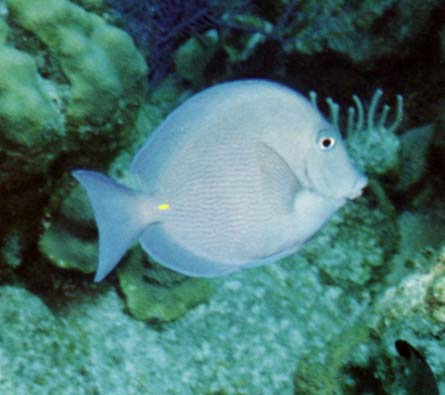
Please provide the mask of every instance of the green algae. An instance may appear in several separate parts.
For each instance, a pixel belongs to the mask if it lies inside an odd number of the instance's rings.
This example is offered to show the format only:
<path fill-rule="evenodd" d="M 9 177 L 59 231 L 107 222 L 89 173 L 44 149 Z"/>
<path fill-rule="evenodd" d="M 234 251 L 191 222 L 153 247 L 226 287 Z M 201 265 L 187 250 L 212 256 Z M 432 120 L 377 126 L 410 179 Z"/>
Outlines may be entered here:
<path fill-rule="evenodd" d="M 118 267 L 119 284 L 125 296 L 129 312 L 136 318 L 144 321 L 163 322 L 175 320 L 179 318 L 192 308 L 205 301 L 211 296 L 213 289 L 211 280 L 190 278 L 179 274 L 160 266 L 148 263 L 144 252 L 139 248 L 133 250 L 128 257 L 126 262 Z"/>
<path fill-rule="evenodd" d="M 97 240 L 86 240 L 75 236 L 63 222 L 63 220 L 54 223 L 45 231 L 39 240 L 39 248 L 42 254 L 48 258 L 53 263 L 57 266 L 64 269 L 72 269 L 81 271 L 85 273 L 94 273 L 98 259 L 97 244 Z"/>

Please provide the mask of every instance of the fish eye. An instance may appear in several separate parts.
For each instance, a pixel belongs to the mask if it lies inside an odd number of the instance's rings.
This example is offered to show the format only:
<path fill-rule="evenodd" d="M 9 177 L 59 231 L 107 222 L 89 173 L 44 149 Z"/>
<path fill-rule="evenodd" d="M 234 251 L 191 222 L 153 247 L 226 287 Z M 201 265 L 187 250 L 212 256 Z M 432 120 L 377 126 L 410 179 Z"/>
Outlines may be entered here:
<path fill-rule="evenodd" d="M 324 137 L 319 140 L 319 147 L 324 151 L 332 149 L 335 145 L 336 144 L 336 140 L 332 137 Z"/>
<path fill-rule="evenodd" d="M 322 151 L 329 151 L 334 148 L 337 142 L 337 137 L 338 133 L 330 128 L 322 128 L 318 133 L 315 141 L 318 148 Z"/>

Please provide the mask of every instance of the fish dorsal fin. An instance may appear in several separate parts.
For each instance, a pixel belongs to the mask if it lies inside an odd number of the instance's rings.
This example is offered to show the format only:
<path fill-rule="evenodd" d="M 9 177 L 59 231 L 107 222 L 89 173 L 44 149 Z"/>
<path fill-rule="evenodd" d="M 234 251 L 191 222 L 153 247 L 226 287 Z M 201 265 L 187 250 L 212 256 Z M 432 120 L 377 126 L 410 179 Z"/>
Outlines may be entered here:
<path fill-rule="evenodd" d="M 263 184 L 263 190 L 269 203 L 275 212 L 279 214 L 287 214 L 291 212 L 293 208 L 293 204 L 296 194 L 303 188 L 295 174 L 285 160 L 271 147 L 267 144 L 259 141 L 256 144 L 256 156 L 259 168 L 262 176 Z"/>

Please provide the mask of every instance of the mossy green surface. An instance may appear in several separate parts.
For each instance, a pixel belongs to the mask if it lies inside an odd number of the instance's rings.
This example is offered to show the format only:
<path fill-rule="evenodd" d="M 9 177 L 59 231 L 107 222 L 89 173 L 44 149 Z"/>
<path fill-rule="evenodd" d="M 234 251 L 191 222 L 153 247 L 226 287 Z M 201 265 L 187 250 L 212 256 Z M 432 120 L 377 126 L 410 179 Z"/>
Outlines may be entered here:
<path fill-rule="evenodd" d="M 197 279 L 184 276 L 156 264 L 150 264 L 141 248 L 136 248 L 131 251 L 125 263 L 118 267 L 119 282 L 126 299 L 127 306 L 131 314 L 138 319 L 159 322 L 171 321 L 179 318 L 192 308 L 205 301 L 210 297 L 213 289 L 212 281 L 204 279 Z"/>
<path fill-rule="evenodd" d="M 79 270 L 86 273 L 93 273 L 96 269 L 98 258 L 97 243 L 97 239 L 90 240 L 77 236 L 70 231 L 70 225 L 64 224 L 64 220 L 59 220 L 54 222 L 42 235 L 39 241 L 39 249 L 42 254 L 54 264 L 61 268 L 73 270 Z"/>

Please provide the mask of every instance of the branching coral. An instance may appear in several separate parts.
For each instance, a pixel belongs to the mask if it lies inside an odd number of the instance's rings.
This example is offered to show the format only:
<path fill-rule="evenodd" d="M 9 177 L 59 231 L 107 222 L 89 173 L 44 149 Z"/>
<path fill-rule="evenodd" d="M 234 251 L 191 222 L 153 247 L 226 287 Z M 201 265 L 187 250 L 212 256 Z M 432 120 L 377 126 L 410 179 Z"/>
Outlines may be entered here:
<path fill-rule="evenodd" d="M 399 171 L 400 161 L 400 140 L 396 133 L 401 124 L 403 117 L 403 98 L 400 94 L 396 96 L 396 110 L 393 122 L 388 124 L 388 117 L 391 107 L 385 103 L 381 111 L 379 111 L 379 107 L 383 93 L 382 89 L 377 89 L 372 96 L 367 112 L 360 98 L 354 94 L 352 98 L 355 105 L 348 108 L 348 112 L 345 130 L 347 142 L 351 149 L 352 155 L 357 163 L 358 167 L 367 172 L 367 174 L 379 176 L 387 174 L 394 174 Z M 330 114 L 330 119 L 333 125 L 339 130 L 341 129 L 340 110 L 340 106 L 330 97 L 326 99 Z M 309 96 L 313 105 L 317 106 L 317 97 L 315 92 L 310 92 Z"/>
<path fill-rule="evenodd" d="M 395 118 L 392 123 L 387 124 L 387 118 L 391 107 L 385 104 L 379 114 L 378 109 L 383 92 L 381 89 L 377 89 L 372 97 L 366 117 L 366 124 L 364 121 L 365 114 L 363 106 L 358 96 L 354 95 L 353 98 L 356 108 L 356 112 L 353 107 L 349 107 L 348 112 L 348 119 L 346 131 L 347 135 L 347 139 L 351 149 L 357 153 L 356 157 L 361 154 L 364 166 L 370 175 L 381 175 L 391 173 L 397 173 L 400 165 L 400 141 L 395 132 L 396 132 L 400 125 L 403 117 L 403 99 L 401 95 L 396 96 L 397 104 Z"/>

